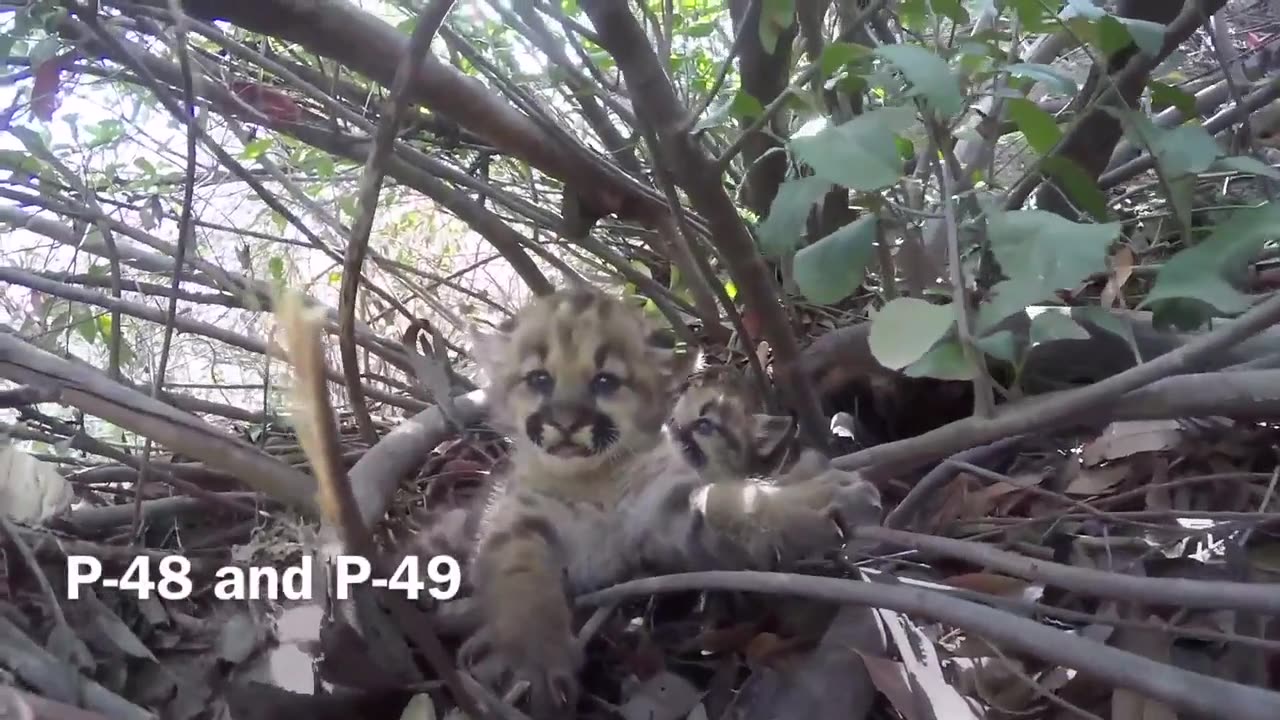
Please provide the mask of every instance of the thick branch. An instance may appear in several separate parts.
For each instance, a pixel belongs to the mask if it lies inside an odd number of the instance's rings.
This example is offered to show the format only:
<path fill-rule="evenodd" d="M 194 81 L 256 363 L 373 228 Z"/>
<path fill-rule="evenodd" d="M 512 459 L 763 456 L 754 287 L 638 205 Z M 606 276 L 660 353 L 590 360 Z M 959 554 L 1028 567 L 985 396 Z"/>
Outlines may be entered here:
<path fill-rule="evenodd" d="M 721 590 L 770 594 L 884 608 L 949 624 L 1021 652 L 1088 674 L 1109 685 L 1132 689 L 1186 711 L 1212 718 L 1228 717 L 1237 720 L 1271 720 L 1280 715 L 1280 693 L 1225 681 L 1215 677 L 1198 674 L 1053 628 L 1033 620 L 926 589 L 784 573 L 712 571 L 655 577 L 624 583 L 578 598 L 578 604 L 590 606 L 661 592 Z"/>
<path fill-rule="evenodd" d="M 189 415 L 145 395 L 112 382 L 96 370 L 81 367 L 31 346 L 12 335 L 0 333 L 0 375 L 15 382 L 60 386 L 60 401 L 95 416 L 236 476 L 253 488 L 309 514 L 314 512 L 314 484 L 310 477 Z"/>
<path fill-rule="evenodd" d="M 784 310 L 773 288 L 773 279 L 724 187 L 718 165 L 683 128 L 688 109 L 682 108 L 660 61 L 628 6 L 611 0 L 582 0 L 581 7 L 591 18 L 605 48 L 616 59 L 631 92 L 633 104 L 645 123 L 655 131 L 677 183 L 685 190 L 693 206 L 707 219 L 710 235 L 739 288 L 760 318 L 777 363 L 778 377 L 796 407 L 807 438 L 817 447 L 826 447 L 828 434 L 814 390 L 795 369 L 799 351 Z"/>

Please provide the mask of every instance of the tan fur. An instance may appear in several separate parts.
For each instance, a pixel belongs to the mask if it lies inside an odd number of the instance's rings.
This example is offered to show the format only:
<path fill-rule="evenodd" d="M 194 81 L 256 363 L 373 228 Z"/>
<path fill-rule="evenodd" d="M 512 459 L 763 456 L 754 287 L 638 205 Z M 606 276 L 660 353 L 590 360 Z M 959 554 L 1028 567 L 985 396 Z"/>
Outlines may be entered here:
<path fill-rule="evenodd" d="M 470 572 L 484 626 L 463 646 L 462 659 L 483 681 L 503 686 L 508 680 L 529 680 L 535 718 L 561 718 L 575 704 L 581 659 L 573 642 L 570 597 L 638 575 L 696 569 L 766 568 L 840 545 L 839 524 L 878 523 L 880 508 L 878 492 L 854 474 L 824 475 L 778 488 L 729 477 L 712 484 L 699 476 L 663 425 L 673 406 L 675 390 L 691 369 L 690 357 L 658 342 L 640 311 L 591 289 L 569 289 L 535 300 L 500 331 L 477 339 L 476 354 L 491 382 L 490 419 L 514 441 L 508 472 L 500 477 L 483 517 Z M 614 373 L 619 381 L 610 392 L 591 392 L 601 371 Z M 549 451 L 568 437 L 590 453 L 558 454 Z"/>

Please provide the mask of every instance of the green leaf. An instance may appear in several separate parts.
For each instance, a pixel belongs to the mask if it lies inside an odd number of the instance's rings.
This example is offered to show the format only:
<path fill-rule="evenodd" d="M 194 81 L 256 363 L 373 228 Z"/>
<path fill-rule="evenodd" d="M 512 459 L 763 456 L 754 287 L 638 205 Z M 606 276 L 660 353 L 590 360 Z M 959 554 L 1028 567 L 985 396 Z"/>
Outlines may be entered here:
<path fill-rule="evenodd" d="M 974 343 L 978 349 L 990 356 L 1011 364 L 1017 364 L 1017 341 L 1013 332 L 1009 330 L 1001 330 L 990 335 L 975 339 Z"/>
<path fill-rule="evenodd" d="M 1138 307 L 1142 309 L 1176 299 L 1199 301 L 1225 314 L 1241 313 L 1250 306 L 1249 298 L 1236 288 L 1246 276 L 1248 264 L 1255 258 L 1265 243 L 1280 236 L 1280 205 L 1272 201 L 1259 206 L 1237 210 L 1216 226 L 1210 236 L 1203 241 L 1176 254 L 1163 265 L 1149 294 Z"/>
<path fill-rule="evenodd" d="M 1065 339 L 1086 339 L 1090 336 L 1087 331 L 1078 324 L 1065 312 L 1060 312 L 1056 308 L 1041 311 L 1032 318 L 1030 328 L 1030 343 L 1033 347 L 1042 343 Z"/>
<path fill-rule="evenodd" d="M 1011 75 L 1028 78 L 1043 83 L 1051 89 L 1061 94 L 1068 95 L 1075 95 L 1078 91 L 1078 87 L 1074 80 L 1048 65 L 1031 63 L 1016 63 L 1005 68 Z"/>
<path fill-rule="evenodd" d="M 1075 287 L 1087 276 L 1107 270 L 1107 248 L 1121 233 L 1122 223 L 1092 224 L 1076 223 L 1041 209 L 993 213 L 988 223 L 988 235 L 992 251 L 1004 275 L 1009 278 L 994 285 L 992 299 L 979 309 L 977 333 L 983 334 L 1003 319 L 1033 304 L 1054 299 L 1058 290 Z"/>
<path fill-rule="evenodd" d="M 964 25 L 969 23 L 969 14 L 959 0 L 929 0 L 934 13 L 945 17 L 958 25 Z"/>
<path fill-rule="evenodd" d="M 1273 167 L 1250 156 L 1229 156 L 1217 160 L 1209 167 L 1219 170 L 1231 170 L 1248 174 L 1260 175 L 1280 180 L 1280 172 Z"/>
<path fill-rule="evenodd" d="M 1057 182 L 1060 188 L 1064 189 L 1069 199 L 1077 206 L 1099 221 L 1104 221 L 1107 216 L 1107 198 L 1098 186 L 1096 181 L 1091 177 L 1074 161 L 1063 155 L 1053 155 L 1042 160 L 1041 167 L 1042 171 Z"/>
<path fill-rule="evenodd" d="M 267 136 L 252 141 L 246 145 L 240 155 L 240 158 L 250 160 L 255 159 L 261 155 L 273 145 L 273 137 Z"/>
<path fill-rule="evenodd" d="M 819 66 L 823 77 L 829 77 L 836 71 L 852 62 L 869 56 L 871 51 L 867 47 L 853 43 L 841 42 L 833 42 L 824 47 L 819 60 Z"/>
<path fill-rule="evenodd" d="M 1153 109 L 1158 112 L 1170 107 L 1175 107 L 1187 117 L 1193 117 L 1197 115 L 1195 107 L 1195 96 L 1181 89 L 1153 79 L 1149 84 Z"/>
<path fill-rule="evenodd" d="M 922 358 L 954 326 L 956 318 L 955 309 L 948 305 L 935 305 L 919 298 L 901 297 L 891 301 L 872 316 L 868 342 L 872 354 L 883 367 L 896 370 L 901 369 Z"/>
<path fill-rule="evenodd" d="M 761 43 L 766 54 L 770 55 L 774 54 L 779 37 L 783 31 L 787 30 L 794 21 L 795 13 L 795 0 L 763 0 L 761 8 L 759 27 L 759 35 Z"/>
<path fill-rule="evenodd" d="M 1127 31 L 1135 45 L 1146 54 L 1153 57 L 1158 56 L 1163 46 L 1167 29 L 1165 25 L 1149 21 L 1133 18 L 1115 17 Z"/>
<path fill-rule="evenodd" d="M 948 340 L 931 349 L 922 358 L 905 369 L 903 373 L 909 377 L 929 377 L 942 380 L 961 381 L 970 381 L 976 378 L 979 370 L 966 354 L 961 344 L 956 340 Z"/>
<path fill-rule="evenodd" d="M 282 281 L 284 274 L 284 262 L 282 257 L 278 255 L 274 255 L 270 259 L 268 264 L 270 273 L 273 279 L 277 281 Z"/>
<path fill-rule="evenodd" d="M 758 230 L 758 240 L 761 251 L 766 257 L 779 258 L 795 250 L 803 233 L 806 220 L 813 205 L 832 188 L 832 183 L 819 177 L 809 176 L 789 179 L 780 185 L 773 200 L 767 217 Z"/>
<path fill-rule="evenodd" d="M 913 87 L 912 96 L 923 95 L 928 105 L 944 117 L 953 117 L 964 110 L 964 102 L 958 81 L 946 61 L 931 51 L 920 46 L 907 44 L 895 44 L 878 46 L 873 52 L 898 68 Z"/>
<path fill-rule="evenodd" d="M 1141 363 L 1143 359 L 1137 345 L 1136 339 L 1131 325 L 1124 319 L 1110 312 L 1105 308 L 1094 305 L 1074 309 L 1074 313 L 1081 321 L 1095 325 L 1100 329 L 1109 332 L 1126 341 L 1136 363 Z"/>
<path fill-rule="evenodd" d="M 1009 0 L 1006 4 L 1014 8 L 1016 15 L 1025 32 L 1030 33 L 1038 33 L 1053 32 L 1059 30 L 1057 16 L 1057 2 L 1051 7 L 1042 0 Z"/>
<path fill-rule="evenodd" d="M 28 54 L 31 68 L 37 68 L 51 59 L 56 55 L 61 46 L 61 42 L 57 36 L 50 35 L 43 38 L 32 48 Z"/>
<path fill-rule="evenodd" d="M 872 110 L 839 125 L 829 127 L 822 118 L 810 121 L 795 132 L 790 141 L 790 148 L 796 158 L 810 166 L 818 177 L 854 190 L 868 192 L 891 186 L 901 178 L 904 168 L 895 143 L 895 130 L 907 127 L 915 119 L 915 112 L 909 108 L 895 106 Z"/>
<path fill-rule="evenodd" d="M 1026 138 L 1028 143 L 1039 155 L 1044 156 L 1059 142 L 1063 134 L 1052 115 L 1043 110 L 1035 103 L 1025 98 L 1014 98 L 1007 101 L 1008 112 L 1015 125 Z"/>
<path fill-rule="evenodd" d="M 878 219 L 875 214 L 867 214 L 798 251 L 794 259 L 794 278 L 799 289 L 810 301 L 820 304 L 833 304 L 849 296 L 860 286 L 865 276 L 866 265 L 872 256 L 877 233 Z"/>
<path fill-rule="evenodd" d="M 1210 134 L 1201 126 L 1188 124 L 1178 126 L 1158 133 L 1153 149 L 1157 157 L 1157 161 L 1168 175 L 1176 176 L 1199 173 L 1206 171 L 1220 153 L 1219 147 Z"/>

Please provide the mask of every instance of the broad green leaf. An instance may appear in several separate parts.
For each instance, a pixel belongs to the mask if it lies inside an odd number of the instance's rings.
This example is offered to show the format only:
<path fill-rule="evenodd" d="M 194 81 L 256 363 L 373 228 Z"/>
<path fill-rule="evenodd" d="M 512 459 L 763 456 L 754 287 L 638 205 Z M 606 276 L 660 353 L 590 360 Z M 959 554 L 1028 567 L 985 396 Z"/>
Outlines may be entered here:
<path fill-rule="evenodd" d="M 1209 167 L 1221 170 L 1232 170 L 1242 173 L 1260 175 L 1280 180 L 1280 171 L 1269 165 L 1249 156 L 1231 156 L 1218 159 Z"/>
<path fill-rule="evenodd" d="M 964 101 L 958 81 L 946 61 L 931 51 L 920 46 L 907 44 L 881 45 L 873 52 L 896 66 L 913 87 L 912 95 L 923 95 L 929 106 L 945 117 L 953 117 L 964 110 Z"/>
<path fill-rule="evenodd" d="M 1158 134 L 1153 149 L 1162 168 L 1171 176 L 1176 176 L 1205 172 L 1220 153 L 1220 148 L 1209 133 L 1201 126 L 1186 124 L 1166 130 Z"/>
<path fill-rule="evenodd" d="M 1001 330 L 984 337 L 976 338 L 974 342 L 978 349 L 990 356 L 1014 365 L 1017 361 L 1017 340 L 1013 332 L 1009 330 Z"/>
<path fill-rule="evenodd" d="M 830 77 L 835 71 L 856 60 L 867 57 L 870 53 L 870 49 L 864 46 L 853 43 L 841 42 L 833 42 L 824 47 L 819 60 L 819 66 L 823 77 Z"/>
<path fill-rule="evenodd" d="M 968 357 L 958 340 L 948 340 L 931 349 L 921 359 L 904 369 L 903 374 L 909 377 L 929 377 L 942 380 L 961 381 L 970 381 L 977 377 L 979 369 Z"/>
<path fill-rule="evenodd" d="M 1068 197 L 1075 205 L 1086 212 L 1096 220 L 1103 221 L 1107 218 L 1107 198 L 1098 186 L 1097 182 L 1072 160 L 1062 155 L 1053 155 L 1042 160 L 1041 170 L 1056 181 L 1059 187 L 1065 190 Z"/>
<path fill-rule="evenodd" d="M 824 118 L 812 120 L 797 130 L 790 140 L 790 147 L 796 158 L 810 166 L 818 177 L 854 190 L 870 192 L 892 186 L 903 174 L 903 163 L 895 143 L 896 129 L 906 129 L 916 117 L 911 108 L 894 106 L 872 110 L 839 125 L 829 126 Z"/>
<path fill-rule="evenodd" d="M 766 54 L 772 55 L 775 51 L 780 34 L 789 28 L 794 21 L 795 15 L 795 0 L 762 0 L 759 27 L 759 35 L 761 43 Z"/>
<path fill-rule="evenodd" d="M 267 136 L 252 141 L 246 145 L 241 153 L 241 158 L 250 160 L 255 159 L 261 155 L 273 145 L 273 137 Z"/>
<path fill-rule="evenodd" d="M 1077 286 L 1084 278 L 1107 269 L 1107 248 L 1121 233 L 1121 223 L 1091 224 L 1076 223 L 1041 209 L 994 213 L 988 221 L 988 235 L 993 253 L 1006 279 L 993 286 L 993 298 L 979 309 L 977 333 L 983 334 L 1003 319 L 1033 304 L 1054 299 L 1057 291 Z"/>
<path fill-rule="evenodd" d="M 1051 66 L 1043 64 L 1025 63 L 1016 63 L 1005 68 L 1011 75 L 1028 78 L 1043 83 L 1051 89 L 1061 94 L 1068 95 L 1075 95 L 1078 91 L 1078 87 L 1074 80 L 1060 72 Z"/>
<path fill-rule="evenodd" d="M 1052 6 L 1042 0 L 1008 0 L 1007 5 L 1013 8 L 1024 31 L 1028 33 L 1037 33 L 1054 32 L 1059 30 L 1056 4 Z"/>
<path fill-rule="evenodd" d="M 1158 56 L 1163 46 L 1167 29 L 1165 25 L 1149 21 L 1133 18 L 1115 17 L 1127 30 L 1135 45 L 1146 54 L 1153 57 Z"/>
<path fill-rule="evenodd" d="M 965 25 L 969 23 L 969 14 L 959 0 L 930 0 L 933 11 L 937 14 L 947 18 L 958 25 Z"/>
<path fill-rule="evenodd" d="M 1181 89 L 1153 79 L 1149 84 L 1153 109 L 1158 112 L 1170 107 L 1175 107 L 1187 117 L 1196 117 L 1195 102 L 1195 96 Z"/>
<path fill-rule="evenodd" d="M 1044 156 L 1062 139 L 1062 133 L 1052 115 L 1043 110 L 1035 103 L 1025 98 L 1015 98 L 1007 101 L 1008 114 L 1018 129 L 1026 138 L 1028 143 L 1039 155 Z"/>
<path fill-rule="evenodd" d="M 735 118 L 743 120 L 750 120 L 763 115 L 765 109 L 758 99 L 743 90 L 739 89 L 734 95 L 731 101 L 730 108 L 730 112 Z"/>
<path fill-rule="evenodd" d="M 1181 298 L 1171 298 L 1155 304 L 1152 308 L 1152 327 L 1159 332 L 1177 331 L 1182 332 L 1193 332 L 1207 329 L 1207 325 L 1215 318 L 1215 310 L 1212 305 L 1195 299 Z"/>
<path fill-rule="evenodd" d="M 1035 315 L 1032 319 L 1029 333 L 1031 346 L 1062 339 L 1086 339 L 1090 336 L 1087 331 L 1078 324 L 1065 312 L 1061 312 L 1056 309 L 1046 309 Z"/>
<path fill-rule="evenodd" d="M 783 256 L 795 250 L 803 233 L 806 220 L 813 205 L 832 188 L 832 183 L 819 177 L 808 176 L 789 179 L 780 185 L 773 200 L 767 217 L 758 230 L 758 240 L 761 251 L 765 256 L 775 258 Z"/>
<path fill-rule="evenodd" d="M 1260 206 L 1237 210 L 1216 226 L 1210 236 L 1203 241 L 1176 254 L 1162 267 L 1150 292 L 1138 309 L 1154 306 L 1166 301 L 1178 299 L 1199 301 L 1225 314 L 1241 313 L 1250 306 L 1249 298 L 1236 288 L 1246 275 L 1248 263 L 1254 259 L 1264 244 L 1280 236 L 1280 204 L 1269 202 Z"/>
<path fill-rule="evenodd" d="M 51 35 L 43 38 L 31 49 L 28 55 L 31 67 L 36 68 L 48 61 L 56 55 L 61 46 L 59 38 Z"/>
<path fill-rule="evenodd" d="M 801 292 L 811 301 L 820 304 L 833 304 L 847 297 L 857 289 L 864 279 L 866 266 L 873 253 L 878 221 L 877 215 L 868 214 L 797 251 L 794 260 L 794 279 Z"/>
<path fill-rule="evenodd" d="M 919 360 L 953 328 L 956 318 L 955 309 L 949 305 L 935 305 L 919 298 L 901 297 L 891 301 L 872 316 L 868 342 L 872 354 L 881 365 L 890 369 L 899 370 Z"/>
<path fill-rule="evenodd" d="M 1143 359 L 1137 345 L 1136 339 L 1131 325 L 1124 319 L 1099 306 L 1094 305 L 1074 309 L 1074 313 L 1081 321 L 1092 324 L 1125 340 L 1129 347 L 1136 363 L 1141 363 Z"/>
<path fill-rule="evenodd" d="M 270 257 L 269 264 L 269 270 L 273 279 L 277 281 L 282 281 L 284 273 L 284 262 L 282 257 L 278 255 Z"/>
<path fill-rule="evenodd" d="M 709 108 L 705 117 L 692 127 L 692 132 L 696 133 L 725 124 L 730 117 L 747 120 L 763 115 L 764 107 L 758 100 L 743 90 L 739 89 L 732 95 L 716 103 Z"/>

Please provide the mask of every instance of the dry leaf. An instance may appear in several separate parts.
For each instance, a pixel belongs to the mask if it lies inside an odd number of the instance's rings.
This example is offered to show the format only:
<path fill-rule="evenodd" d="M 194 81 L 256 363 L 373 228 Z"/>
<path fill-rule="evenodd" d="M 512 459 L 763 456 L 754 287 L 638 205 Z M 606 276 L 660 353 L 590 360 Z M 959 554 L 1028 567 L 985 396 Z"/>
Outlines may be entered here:
<path fill-rule="evenodd" d="M 1095 468 L 1082 468 L 1070 482 L 1065 490 L 1066 494 L 1089 496 L 1102 494 L 1119 484 L 1129 475 L 1130 469 L 1126 464 Z"/>
<path fill-rule="evenodd" d="M 1182 432 L 1179 423 L 1175 420 L 1143 420 L 1141 421 L 1121 421 L 1110 424 L 1099 438 L 1084 447 L 1081 454 L 1085 465 L 1090 466 L 1109 460 L 1124 458 L 1139 453 L 1164 451 L 1176 447 L 1181 440 Z"/>
<path fill-rule="evenodd" d="M 1111 259 L 1111 270 L 1106 284 L 1100 294 L 1100 304 L 1103 308 L 1124 307 L 1121 290 L 1131 276 L 1135 259 L 1132 250 L 1127 246 L 1122 245 Z"/>
<path fill-rule="evenodd" d="M 638 685 L 625 703 L 619 709 L 619 714 L 626 720 L 680 720 L 688 715 L 701 700 L 702 694 L 695 686 L 683 677 L 667 671 L 663 671 Z"/>
<path fill-rule="evenodd" d="M 437 715 L 432 701 L 429 695 L 425 693 L 418 693 L 410 699 L 401 713 L 400 720 L 436 720 Z"/>
<path fill-rule="evenodd" d="M 1007 597 L 1022 597 L 1031 584 L 1025 580 L 1009 576 L 992 573 L 969 573 L 949 577 L 944 580 L 946 584 L 954 587 L 992 595 Z"/>
<path fill-rule="evenodd" d="M 74 494 L 71 487 L 52 465 L 42 461 L 11 445 L 0 446 L 0 507 L 9 519 L 28 525 L 36 525 L 53 516 L 60 514 L 70 507 Z"/>
<path fill-rule="evenodd" d="M 929 703 L 933 717 L 951 720 L 979 720 L 980 716 L 966 699 L 946 679 L 933 641 L 906 616 L 883 609 L 877 609 L 876 613 L 881 617 L 888 634 L 894 642 L 903 661 L 902 665 L 910 679 L 916 701 Z"/>

